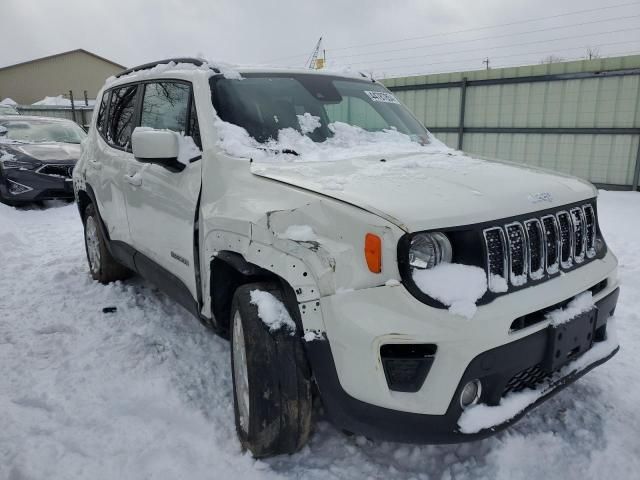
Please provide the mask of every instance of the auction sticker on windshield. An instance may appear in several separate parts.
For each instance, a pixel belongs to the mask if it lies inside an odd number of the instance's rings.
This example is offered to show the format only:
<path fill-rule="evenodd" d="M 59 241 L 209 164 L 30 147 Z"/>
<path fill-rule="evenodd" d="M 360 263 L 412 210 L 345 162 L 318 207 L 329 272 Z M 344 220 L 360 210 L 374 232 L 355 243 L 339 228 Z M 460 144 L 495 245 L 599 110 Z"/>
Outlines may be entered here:
<path fill-rule="evenodd" d="M 364 91 L 370 97 L 372 101 L 376 102 L 389 103 L 397 104 L 401 103 L 395 98 L 395 96 L 390 93 L 386 92 L 374 91 Z"/>

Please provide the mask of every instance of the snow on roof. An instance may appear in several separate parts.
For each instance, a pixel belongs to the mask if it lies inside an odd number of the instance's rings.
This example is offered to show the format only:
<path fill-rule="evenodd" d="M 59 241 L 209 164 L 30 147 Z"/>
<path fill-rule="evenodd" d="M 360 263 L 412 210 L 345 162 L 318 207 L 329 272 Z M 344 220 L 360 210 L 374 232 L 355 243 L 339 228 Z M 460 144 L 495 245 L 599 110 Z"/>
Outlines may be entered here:
<path fill-rule="evenodd" d="M 202 64 L 178 62 L 171 61 L 167 63 L 161 63 L 150 68 L 142 68 L 118 77 L 112 76 L 106 79 L 105 85 L 110 86 L 114 84 L 126 83 L 135 80 L 142 80 L 164 74 L 189 71 L 203 71 L 210 75 L 215 75 L 217 71 L 226 78 L 233 79 L 238 79 L 242 78 L 242 73 L 283 73 L 338 76 L 348 78 L 353 78 L 371 80 L 371 78 L 359 72 L 356 72 L 348 68 L 332 68 L 320 70 L 316 70 L 297 68 L 280 67 L 263 65 L 240 65 L 230 64 L 222 61 L 202 60 Z"/>
<path fill-rule="evenodd" d="M 355 71 L 348 67 L 330 67 L 319 70 L 300 68 L 263 65 L 238 65 L 234 67 L 241 73 L 286 73 L 299 74 L 322 75 L 338 76 L 348 78 L 354 78 L 362 80 L 371 80 L 371 77 L 361 72 Z"/>
<path fill-rule="evenodd" d="M 0 101 L 0 105 L 8 105 L 13 106 L 17 105 L 17 102 L 16 102 L 12 99 L 8 97 Z"/>
<path fill-rule="evenodd" d="M 63 106 L 70 107 L 72 102 L 68 99 L 61 95 L 57 96 L 45 96 L 45 98 L 32 104 L 34 106 Z M 84 99 L 74 99 L 74 107 L 86 106 Z M 95 105 L 95 100 L 88 100 L 89 107 Z"/>
<path fill-rule="evenodd" d="M 106 79 L 105 85 L 109 86 L 113 84 L 127 83 L 133 80 L 141 80 L 154 77 L 162 74 L 190 71 L 197 71 L 204 72 L 210 76 L 215 74 L 214 69 L 220 72 L 227 78 L 241 78 L 239 71 L 232 65 L 222 62 L 211 62 L 203 60 L 203 64 L 199 65 L 192 63 L 177 63 L 173 61 L 166 63 L 162 63 L 150 68 L 143 68 L 139 70 L 135 70 L 130 73 L 117 77 L 113 76 Z"/>

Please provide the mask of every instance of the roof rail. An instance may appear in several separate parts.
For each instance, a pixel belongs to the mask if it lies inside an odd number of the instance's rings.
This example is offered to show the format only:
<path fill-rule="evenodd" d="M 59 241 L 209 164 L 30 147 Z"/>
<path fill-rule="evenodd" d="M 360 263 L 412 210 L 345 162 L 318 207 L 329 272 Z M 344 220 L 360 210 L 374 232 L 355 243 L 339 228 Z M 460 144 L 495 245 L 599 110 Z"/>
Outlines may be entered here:
<path fill-rule="evenodd" d="M 204 65 L 204 60 L 196 58 L 185 57 L 183 58 L 173 58 L 152 62 L 134 67 L 128 69 L 116 75 L 116 78 L 119 78 L 125 75 L 138 71 L 150 69 L 158 65 L 167 64 L 171 62 L 178 63 L 187 63 L 199 66 Z"/>

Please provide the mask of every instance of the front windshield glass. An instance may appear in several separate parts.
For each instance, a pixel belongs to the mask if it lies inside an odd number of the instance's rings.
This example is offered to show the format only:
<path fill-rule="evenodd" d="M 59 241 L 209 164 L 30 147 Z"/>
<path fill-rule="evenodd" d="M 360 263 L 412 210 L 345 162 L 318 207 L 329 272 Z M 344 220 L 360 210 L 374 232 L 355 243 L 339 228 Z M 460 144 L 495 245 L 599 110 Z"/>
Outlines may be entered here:
<path fill-rule="evenodd" d="M 56 142 L 78 144 L 87 136 L 82 128 L 72 122 L 29 120 L 13 120 L 0 122 L 1 126 L 5 127 L 7 131 L 0 139 L 6 139 L 15 141 L 31 143 L 50 142 Z"/>
<path fill-rule="evenodd" d="M 429 143 L 429 135 L 425 128 L 418 122 L 396 98 L 383 87 L 369 80 L 348 79 L 326 75 L 284 74 L 243 74 L 243 79 L 212 78 L 212 96 L 215 109 L 222 120 L 242 127 L 258 142 L 264 143 L 278 138 L 280 130 L 292 128 L 315 142 L 323 142 L 335 135 L 334 124 L 347 124 L 369 132 L 396 131 L 406 135 L 414 141 L 423 144 Z"/>

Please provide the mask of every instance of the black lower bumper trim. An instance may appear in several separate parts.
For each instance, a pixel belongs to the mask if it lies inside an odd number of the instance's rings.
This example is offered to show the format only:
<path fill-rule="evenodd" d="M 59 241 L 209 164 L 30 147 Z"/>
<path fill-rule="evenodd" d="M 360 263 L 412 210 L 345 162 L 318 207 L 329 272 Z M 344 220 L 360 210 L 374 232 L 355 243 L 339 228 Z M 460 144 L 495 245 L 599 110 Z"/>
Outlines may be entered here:
<path fill-rule="evenodd" d="M 462 411 L 457 400 L 464 385 L 471 379 L 482 378 L 483 384 L 482 402 L 491 405 L 498 405 L 508 381 L 520 370 L 536 365 L 545 354 L 547 334 L 545 329 L 526 337 L 483 353 L 471 361 L 460 382 L 448 409 L 444 415 L 428 415 L 399 411 L 373 405 L 356 399 L 345 392 L 339 381 L 328 340 L 306 343 L 307 353 L 323 403 L 329 417 L 338 428 L 379 440 L 415 443 L 448 444 L 482 439 L 492 435 L 516 422 L 534 408 L 597 366 L 607 361 L 617 353 L 618 348 L 606 357 L 555 381 L 544 395 L 513 418 L 503 424 L 472 434 L 465 434 L 459 431 L 457 423 Z M 606 297 L 597 302 L 599 327 L 605 325 L 607 319 L 614 311 L 619 292 L 617 288 Z"/>
<path fill-rule="evenodd" d="M 40 174 L 33 171 L 7 170 L 0 177 L 0 195 L 6 200 L 12 203 L 25 203 L 56 199 L 70 199 L 74 198 L 73 184 L 70 179 L 61 177 Z M 30 189 L 30 190 L 20 194 L 15 195 L 10 192 L 9 182 L 15 182 Z"/>

